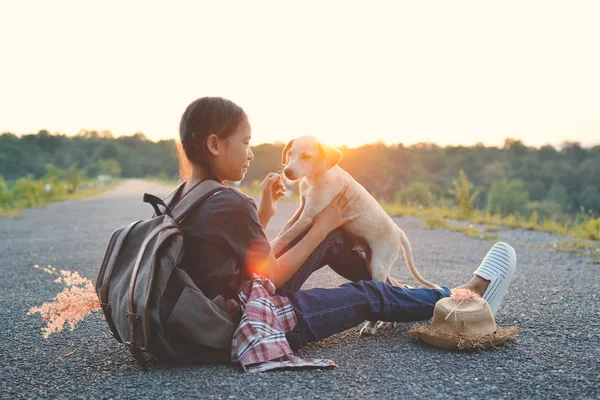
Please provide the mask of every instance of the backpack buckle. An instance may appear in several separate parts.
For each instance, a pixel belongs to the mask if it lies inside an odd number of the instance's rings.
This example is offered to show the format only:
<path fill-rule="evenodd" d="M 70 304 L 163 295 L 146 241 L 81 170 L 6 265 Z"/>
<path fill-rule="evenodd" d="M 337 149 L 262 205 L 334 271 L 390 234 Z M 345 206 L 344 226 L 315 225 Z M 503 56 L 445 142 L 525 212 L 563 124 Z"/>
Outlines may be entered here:
<path fill-rule="evenodd" d="M 126 312 L 126 316 L 129 321 L 140 321 L 141 319 L 139 315 L 134 313 Z"/>
<path fill-rule="evenodd" d="M 149 367 L 148 363 L 143 354 L 141 350 L 138 348 L 132 343 L 128 341 L 124 342 L 128 348 L 130 352 L 136 360 L 140 365 L 144 372 L 148 371 L 148 367 Z"/>

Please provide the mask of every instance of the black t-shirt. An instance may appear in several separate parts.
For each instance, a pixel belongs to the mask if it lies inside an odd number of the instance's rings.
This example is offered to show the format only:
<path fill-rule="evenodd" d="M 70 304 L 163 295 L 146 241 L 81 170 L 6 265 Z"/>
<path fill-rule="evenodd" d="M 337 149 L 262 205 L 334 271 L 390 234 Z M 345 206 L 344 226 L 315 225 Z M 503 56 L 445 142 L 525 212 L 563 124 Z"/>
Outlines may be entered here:
<path fill-rule="evenodd" d="M 180 226 L 184 234 L 184 256 L 179 266 L 187 272 L 199 288 L 210 299 L 220 294 L 227 298 L 236 297 L 244 281 L 250 280 L 249 260 L 262 260 L 270 254 L 271 248 L 257 214 L 257 208 L 254 200 L 233 188 L 227 188 L 210 197 L 187 217 Z"/>

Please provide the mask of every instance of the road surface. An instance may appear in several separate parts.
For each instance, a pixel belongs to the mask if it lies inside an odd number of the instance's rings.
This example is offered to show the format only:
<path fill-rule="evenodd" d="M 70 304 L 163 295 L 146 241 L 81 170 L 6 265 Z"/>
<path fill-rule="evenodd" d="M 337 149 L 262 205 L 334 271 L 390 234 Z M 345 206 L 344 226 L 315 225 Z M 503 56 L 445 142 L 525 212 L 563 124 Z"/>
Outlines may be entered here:
<path fill-rule="evenodd" d="M 109 336 L 105 321 L 97 313 L 82 321 L 73 332 L 68 330 L 42 339 L 40 315 L 26 316 L 30 307 L 52 299 L 62 288 L 49 275 L 32 267 L 36 264 L 75 271 L 95 282 L 99 264 L 110 234 L 115 228 L 152 214 L 151 206 L 141 201 L 144 191 L 164 196 L 171 188 L 132 179 L 96 198 L 51 204 L 47 207 L 22 211 L 22 219 L 0 219 L 0 353 L 1 377 L 0 398 L 76 398 L 111 399 L 148 398 L 173 399 L 196 398 L 216 399 L 343 398 L 463 398 L 600 398 L 600 324 L 599 299 L 600 267 L 585 257 L 539 247 L 559 242 L 560 238 L 544 233 L 519 230 L 500 230 L 501 240 L 511 243 L 516 249 L 519 261 L 518 271 L 496 319 L 500 326 L 520 326 L 519 339 L 505 347 L 483 352 L 446 352 L 428 347 L 406 334 L 411 324 L 400 324 L 392 331 L 379 332 L 375 337 L 360 337 L 356 327 L 301 350 L 299 356 L 334 359 L 339 365 L 337 369 L 277 371 L 260 374 L 246 374 L 236 365 L 153 366 L 150 372 L 142 373 L 125 348 Z M 393 218 L 405 231 L 411 241 L 417 265 L 422 275 L 431 281 L 452 287 L 466 281 L 493 243 L 440 229 L 426 230 L 419 218 Z M 297 204 L 282 201 L 267 233 L 271 238 L 292 214 Z M 339 285 L 344 282 L 327 267 L 310 277 L 306 287 Z M 407 283 L 416 285 L 400 258 L 393 266 L 393 275 Z"/>

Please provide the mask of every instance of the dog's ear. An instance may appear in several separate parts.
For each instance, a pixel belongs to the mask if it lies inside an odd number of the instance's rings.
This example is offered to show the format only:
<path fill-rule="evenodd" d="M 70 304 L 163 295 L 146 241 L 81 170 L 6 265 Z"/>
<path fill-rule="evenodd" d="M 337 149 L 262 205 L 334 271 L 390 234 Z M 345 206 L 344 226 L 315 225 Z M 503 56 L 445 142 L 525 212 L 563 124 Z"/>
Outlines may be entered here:
<path fill-rule="evenodd" d="M 330 169 L 339 163 L 342 157 L 342 152 L 335 147 L 320 143 L 318 144 L 321 155 L 325 157 L 326 161 L 327 169 Z"/>
<path fill-rule="evenodd" d="M 282 165 L 287 165 L 287 164 L 289 161 L 288 153 L 294 141 L 293 138 L 285 147 L 283 150 L 282 155 L 282 162 L 281 160 Z"/>

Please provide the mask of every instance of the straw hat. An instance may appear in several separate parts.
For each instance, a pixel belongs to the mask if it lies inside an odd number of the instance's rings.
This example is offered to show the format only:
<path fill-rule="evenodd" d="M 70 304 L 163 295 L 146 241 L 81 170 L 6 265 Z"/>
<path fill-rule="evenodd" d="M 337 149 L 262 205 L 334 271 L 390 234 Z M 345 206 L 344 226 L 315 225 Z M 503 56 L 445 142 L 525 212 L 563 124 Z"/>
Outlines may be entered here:
<path fill-rule="evenodd" d="M 429 326 L 415 324 L 408 333 L 418 337 L 427 343 L 437 348 L 444 349 L 481 349 L 499 346 L 516 337 L 518 331 L 518 327 L 501 328 L 497 326 L 491 309 L 487 301 L 483 299 L 468 289 L 454 289 L 451 297 L 444 298 L 438 301 L 435 306 L 432 322 Z"/>

